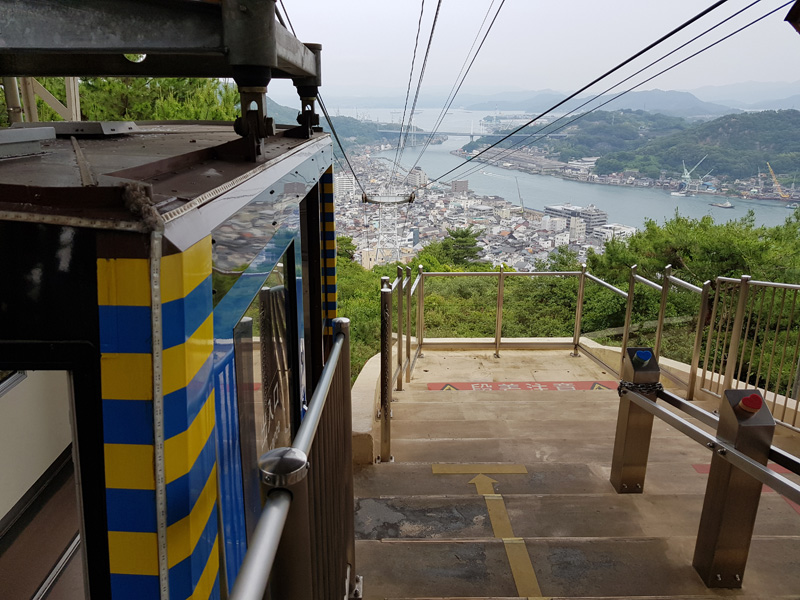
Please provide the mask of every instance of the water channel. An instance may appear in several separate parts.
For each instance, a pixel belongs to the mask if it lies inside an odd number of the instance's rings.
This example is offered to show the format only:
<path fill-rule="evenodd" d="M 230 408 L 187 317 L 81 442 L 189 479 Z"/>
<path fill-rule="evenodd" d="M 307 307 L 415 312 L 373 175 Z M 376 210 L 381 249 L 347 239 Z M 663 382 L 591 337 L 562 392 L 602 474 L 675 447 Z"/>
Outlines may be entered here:
<path fill-rule="evenodd" d="M 641 227 L 648 218 L 660 223 L 678 214 L 696 219 L 710 214 L 717 223 L 744 217 L 750 209 L 754 211 L 756 224 L 770 226 L 781 224 L 793 213 L 782 202 L 771 200 L 751 200 L 731 198 L 734 207 L 728 209 L 710 206 L 710 202 L 723 202 L 725 197 L 712 195 L 700 195 L 692 197 L 677 197 L 661 190 L 593 184 L 571 181 L 552 176 L 535 175 L 483 164 L 480 169 L 467 177 L 470 189 L 481 195 L 497 195 L 517 204 L 521 198 L 526 208 L 543 209 L 544 205 L 569 203 L 579 206 L 595 205 L 608 213 L 609 222 Z M 444 144 L 428 146 L 418 163 L 431 179 L 437 178 L 464 161 L 449 153 L 469 142 L 469 136 L 451 136 Z M 440 129 L 446 131 L 478 131 L 478 124 L 486 112 L 451 110 Z M 417 117 L 415 124 L 427 130 L 435 123 L 438 111 L 425 111 Z M 389 122 L 398 111 L 386 109 L 371 109 L 369 118 Z M 401 161 L 402 166 L 409 168 L 415 163 L 421 147 L 408 147 Z M 463 179 L 462 174 L 474 169 L 478 163 L 472 163 L 443 178 L 443 183 L 453 179 Z M 379 154 L 393 160 L 396 154 L 392 149 Z M 349 114 L 343 109 L 340 114 Z"/>

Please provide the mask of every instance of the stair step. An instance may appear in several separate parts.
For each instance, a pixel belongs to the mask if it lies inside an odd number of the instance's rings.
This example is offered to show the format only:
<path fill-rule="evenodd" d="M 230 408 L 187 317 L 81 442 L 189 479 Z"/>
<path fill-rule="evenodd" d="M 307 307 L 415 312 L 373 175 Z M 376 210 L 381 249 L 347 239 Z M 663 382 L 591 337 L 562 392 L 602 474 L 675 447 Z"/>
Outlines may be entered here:
<path fill-rule="evenodd" d="M 545 401 L 574 402 L 601 402 L 618 404 L 619 396 L 616 389 L 610 390 L 508 390 L 504 391 L 496 390 L 436 390 L 422 389 L 418 390 L 406 388 L 402 391 L 393 390 L 392 395 L 395 402 L 432 402 L 455 403 L 480 401 L 485 402 L 493 402 L 528 401 L 532 402 Z"/>
<path fill-rule="evenodd" d="M 501 484 L 495 484 L 496 492 L 502 496 L 502 502 L 515 536 L 526 538 L 606 538 L 623 537 L 631 539 L 696 535 L 703 504 L 705 483 L 704 478 L 698 478 L 695 494 L 629 494 L 559 495 L 513 494 L 506 492 Z M 461 496 L 400 496 L 357 499 L 355 516 L 356 540 L 408 540 L 429 538 L 439 540 L 455 540 L 493 538 L 494 534 L 486 501 L 469 482 L 474 475 L 463 475 L 457 492 L 471 488 L 474 494 Z M 759 518 L 754 529 L 754 536 L 800 536 L 800 519 L 791 506 L 777 494 L 767 491 L 761 497 Z"/>
<path fill-rule="evenodd" d="M 564 495 L 583 494 L 616 494 L 609 482 L 611 457 L 596 456 L 593 462 L 520 462 L 527 470 L 527 474 L 491 474 L 491 478 L 497 481 L 496 488 L 504 494 L 515 494 L 534 493 L 539 495 L 556 494 Z M 464 474 L 433 474 L 431 462 L 406 463 L 396 462 L 357 468 L 355 472 L 355 493 L 357 497 L 374 497 L 416 495 L 473 495 L 475 490 L 465 484 Z M 673 495 L 704 493 L 708 475 L 699 472 L 688 462 L 663 462 L 655 461 L 648 464 L 643 498 L 650 494 Z M 704 462 L 694 464 L 708 464 L 710 460 L 709 455 Z M 469 475 L 467 482 L 475 475 Z"/>
<path fill-rule="evenodd" d="M 732 595 L 730 590 L 720 590 L 718 594 L 710 593 L 691 565 L 695 542 L 695 534 L 686 536 L 623 538 L 522 538 L 543 594 L 546 598 L 637 598 L 715 598 Z M 365 577 L 365 599 L 401 598 L 518 598 L 503 541 L 499 539 L 457 541 L 445 540 L 360 540 L 356 542 L 356 562 L 359 574 Z M 796 597 L 796 558 L 800 553 L 800 540 L 796 537 L 769 537 L 755 536 L 753 540 L 742 592 L 734 592 L 737 597 L 765 598 Z"/>
<path fill-rule="evenodd" d="M 489 462 L 518 463 L 557 462 L 592 462 L 603 458 L 610 464 L 614 440 L 609 436 L 589 436 L 576 440 L 569 431 L 551 433 L 536 439 L 490 439 L 392 440 L 392 453 L 397 462 L 426 462 L 474 463 Z M 709 461 L 710 450 L 690 440 L 672 437 L 661 439 L 656 437 L 652 440 L 649 462 L 675 462 L 687 464 L 705 463 Z"/>

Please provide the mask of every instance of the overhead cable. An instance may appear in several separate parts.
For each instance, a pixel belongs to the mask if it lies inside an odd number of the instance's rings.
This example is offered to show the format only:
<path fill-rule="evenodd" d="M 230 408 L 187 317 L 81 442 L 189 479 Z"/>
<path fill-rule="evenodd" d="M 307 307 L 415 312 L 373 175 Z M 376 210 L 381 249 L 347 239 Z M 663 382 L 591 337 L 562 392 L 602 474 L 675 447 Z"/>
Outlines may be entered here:
<path fill-rule="evenodd" d="M 786 6 L 786 4 L 768 13 L 678 62 L 589 110 L 555 129 L 550 129 L 558 123 L 599 98 L 672 55 L 729 21 L 760 2 L 760 0 L 755 1 L 701 33 L 612 86 L 590 98 L 564 115 L 531 133 L 526 137 L 507 148 L 498 156 L 491 158 L 487 162 L 495 164 L 510 154 L 520 146 L 531 145 L 539 141 L 545 137 L 562 129 L 568 125 L 599 109 L 622 96 L 716 45 Z M 469 176 L 482 167 L 476 166 L 459 177 Z M 510 136 L 507 136 L 496 143 L 500 144 Z M 536 139 L 530 139 L 541 133 Z"/>
<path fill-rule="evenodd" d="M 433 20 L 424 58 L 422 64 L 413 102 L 409 119 L 409 125 L 407 126 L 402 146 L 400 152 L 399 160 L 402 160 L 402 156 L 405 148 L 410 130 L 413 123 L 413 118 L 418 100 L 421 87 L 424 77 L 431 47 L 440 11 L 442 0 L 438 0 Z"/>
<path fill-rule="evenodd" d="M 470 57 L 480 34 L 494 4 L 493 0 L 488 9 L 459 73 L 442 110 L 423 147 L 410 171 L 417 166 L 420 160 L 432 141 L 462 86 L 485 42 L 506 0 L 502 0 L 483 37 L 470 62 Z M 407 181 L 408 175 L 405 176 Z"/>
<path fill-rule="evenodd" d="M 403 129 L 405 125 L 406 114 L 415 65 L 418 46 L 424 12 L 424 8 L 425 0 L 422 0 L 421 4 L 417 30 L 408 82 L 406 95 L 403 112 L 400 124 L 397 145 L 395 151 L 395 158 L 389 180 L 390 185 L 393 180 L 400 155 L 399 153 L 401 144 L 403 140 Z"/>
<path fill-rule="evenodd" d="M 508 138 L 522 130 L 577 96 L 596 84 L 610 76 L 641 56 L 664 42 L 708 14 L 725 4 L 728 0 L 719 0 L 712 5 L 652 43 L 571 94 L 540 114 L 511 132 L 502 139 L 484 149 L 475 155 L 430 182 L 435 182 L 440 180 L 486 152 Z"/>

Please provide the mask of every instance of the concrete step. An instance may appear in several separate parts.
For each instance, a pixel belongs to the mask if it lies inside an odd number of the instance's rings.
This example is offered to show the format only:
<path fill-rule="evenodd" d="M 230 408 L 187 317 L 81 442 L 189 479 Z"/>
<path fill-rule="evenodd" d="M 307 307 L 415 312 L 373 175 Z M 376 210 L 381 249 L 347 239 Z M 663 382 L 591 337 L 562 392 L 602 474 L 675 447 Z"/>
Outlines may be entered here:
<path fill-rule="evenodd" d="M 397 462 L 413 462 L 474 463 L 491 462 L 514 463 L 559 462 L 589 462 L 604 460 L 610 463 L 614 441 L 610 436 L 587 436 L 575 439 L 570 431 L 556 431 L 534 439 L 507 438 L 503 439 L 453 439 L 413 440 L 401 439 L 392 441 L 392 453 Z M 661 440 L 657 437 L 652 440 L 649 458 L 649 463 L 668 462 L 689 464 L 709 462 L 710 450 L 686 438 L 665 437 Z"/>
<path fill-rule="evenodd" d="M 512 420 L 498 420 L 472 419 L 468 420 L 426 419 L 413 415 L 401 418 L 395 412 L 391 432 L 393 440 L 474 439 L 530 438 L 541 439 L 560 433 L 581 437 L 585 436 L 592 437 L 606 435 L 615 436 L 616 417 L 590 420 L 579 422 L 565 418 L 537 418 L 538 414 Z M 656 423 L 653 428 L 653 437 L 685 439 L 682 433 L 667 425 Z"/>
<path fill-rule="evenodd" d="M 691 565 L 695 542 L 693 536 L 620 538 L 524 538 L 523 542 L 531 560 L 542 596 L 571 598 L 684 597 L 758 597 L 762 598 L 797 597 L 799 579 L 796 570 L 796 558 L 800 553 L 800 538 L 755 536 L 752 543 L 749 562 L 741 592 L 708 590 Z M 361 540 L 356 542 L 356 562 L 358 571 L 365 579 L 365 599 L 400 598 L 492 598 L 519 597 L 506 555 L 503 539 L 482 539 L 478 540 Z"/>
<path fill-rule="evenodd" d="M 679 536 L 691 537 L 697 534 L 704 497 L 703 493 L 659 495 L 648 492 L 644 494 L 630 494 L 564 495 L 502 494 L 502 501 L 514 535 L 526 538 L 606 538 L 623 537 L 631 539 Z M 401 496 L 357 499 L 355 516 L 356 538 L 362 540 L 411 539 L 464 540 L 494 537 L 486 500 L 473 489 L 472 496 Z M 754 535 L 766 537 L 800 537 L 800 517 L 788 502 L 774 492 L 765 492 L 761 499 Z M 465 483 L 473 476 L 465 476 Z"/>
<path fill-rule="evenodd" d="M 420 402 L 460 403 L 467 402 L 498 402 L 527 401 L 533 402 L 544 401 L 571 402 L 601 402 L 617 404 L 620 399 L 616 389 L 588 390 L 505 390 L 430 390 L 426 389 L 418 390 L 405 389 L 401 391 L 392 391 L 393 401 L 397 403 Z"/>

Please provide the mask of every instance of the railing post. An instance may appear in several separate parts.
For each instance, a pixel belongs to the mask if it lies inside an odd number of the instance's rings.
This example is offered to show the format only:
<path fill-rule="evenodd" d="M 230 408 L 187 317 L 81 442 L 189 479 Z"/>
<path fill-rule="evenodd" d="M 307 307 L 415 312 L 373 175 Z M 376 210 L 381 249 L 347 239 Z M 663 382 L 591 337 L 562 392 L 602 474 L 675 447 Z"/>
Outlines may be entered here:
<path fill-rule="evenodd" d="M 342 441 L 344 448 L 343 465 L 344 503 L 345 505 L 343 531 L 346 538 L 346 562 L 350 565 L 348 583 L 348 590 L 351 592 L 357 588 L 355 556 L 354 510 L 354 490 L 352 444 L 352 413 L 351 390 L 350 320 L 346 318 L 337 318 L 333 320 L 334 339 L 340 333 L 344 335 L 344 341 L 339 359 L 336 376 L 337 380 L 336 392 L 341 396 L 342 432 Z"/>
<path fill-rule="evenodd" d="M 628 346 L 632 316 L 634 298 L 635 280 L 637 265 L 633 265 L 630 269 L 629 285 L 623 334 L 620 361 L 620 372 L 622 374 L 625 362 L 626 352 Z"/>
<path fill-rule="evenodd" d="M 418 269 L 420 278 L 417 303 L 417 337 L 420 356 L 422 356 L 424 333 L 424 270 L 423 265 L 419 265 Z"/>
<path fill-rule="evenodd" d="M 732 382 L 738 354 L 738 348 L 741 337 L 743 321 L 748 297 L 749 281 L 752 278 L 748 275 L 742 275 L 739 287 L 739 293 L 738 302 L 733 324 L 723 382 L 723 390 L 730 390 L 732 386 Z"/>
<path fill-rule="evenodd" d="M 579 281 L 579 285 L 576 309 L 575 324 L 573 342 L 573 352 L 570 356 L 577 357 L 579 356 L 579 347 L 582 322 L 582 313 L 584 300 L 585 288 L 586 272 L 587 268 L 586 264 L 581 264 L 581 273 Z"/>
<path fill-rule="evenodd" d="M 700 354 L 703 341 L 703 334 L 708 313 L 708 301 L 710 293 L 711 281 L 707 280 L 702 286 L 701 302 L 693 349 L 689 375 L 689 383 L 687 391 L 687 400 L 693 400 L 697 382 L 696 381 L 700 358 Z"/>
<path fill-rule="evenodd" d="M 390 288 L 384 286 L 381 290 L 381 358 L 380 405 L 379 418 L 381 422 L 381 440 L 379 461 L 392 462 L 391 451 L 391 398 L 392 386 L 391 341 L 392 335 L 391 312 L 392 292 Z"/>
<path fill-rule="evenodd" d="M 669 277 L 672 275 L 672 264 L 665 266 L 663 278 L 661 298 L 656 333 L 654 349 L 654 353 L 657 358 L 660 358 L 660 351 L 662 340 L 664 321 L 668 296 L 670 285 Z"/>
<path fill-rule="evenodd" d="M 411 378 L 411 299 L 412 277 L 412 270 L 410 266 L 406 267 L 405 291 L 406 295 L 405 300 L 405 320 L 406 350 L 405 355 L 408 362 L 408 366 L 405 370 L 405 381 L 410 384 Z"/>
<path fill-rule="evenodd" d="M 502 328 L 502 317 L 504 288 L 504 280 L 505 276 L 504 271 L 504 266 L 501 264 L 498 279 L 498 288 L 497 297 L 496 318 L 495 341 L 495 357 L 500 358 L 500 351 Z"/>
<path fill-rule="evenodd" d="M 642 493 L 645 480 L 654 416 L 636 404 L 628 397 L 627 390 L 633 390 L 655 402 L 657 398 L 660 370 L 657 360 L 650 348 L 626 347 L 626 361 L 621 372 L 620 398 L 610 477 L 610 481 L 618 493 Z"/>
<path fill-rule="evenodd" d="M 399 392 L 403 390 L 403 375 L 402 371 L 403 365 L 403 323 L 404 319 L 403 308 L 403 304 L 404 272 L 402 267 L 398 265 L 397 270 L 397 357 L 398 373 L 396 383 L 396 388 Z"/>
<path fill-rule="evenodd" d="M 708 588 L 741 588 L 762 489 L 761 482 L 724 459 L 724 448 L 720 448 L 712 457 L 693 560 L 692 564 Z M 750 390 L 734 390 L 726 389 L 720 404 L 717 439 L 730 445 L 761 465 L 767 464 L 776 424 L 761 395 Z"/>

